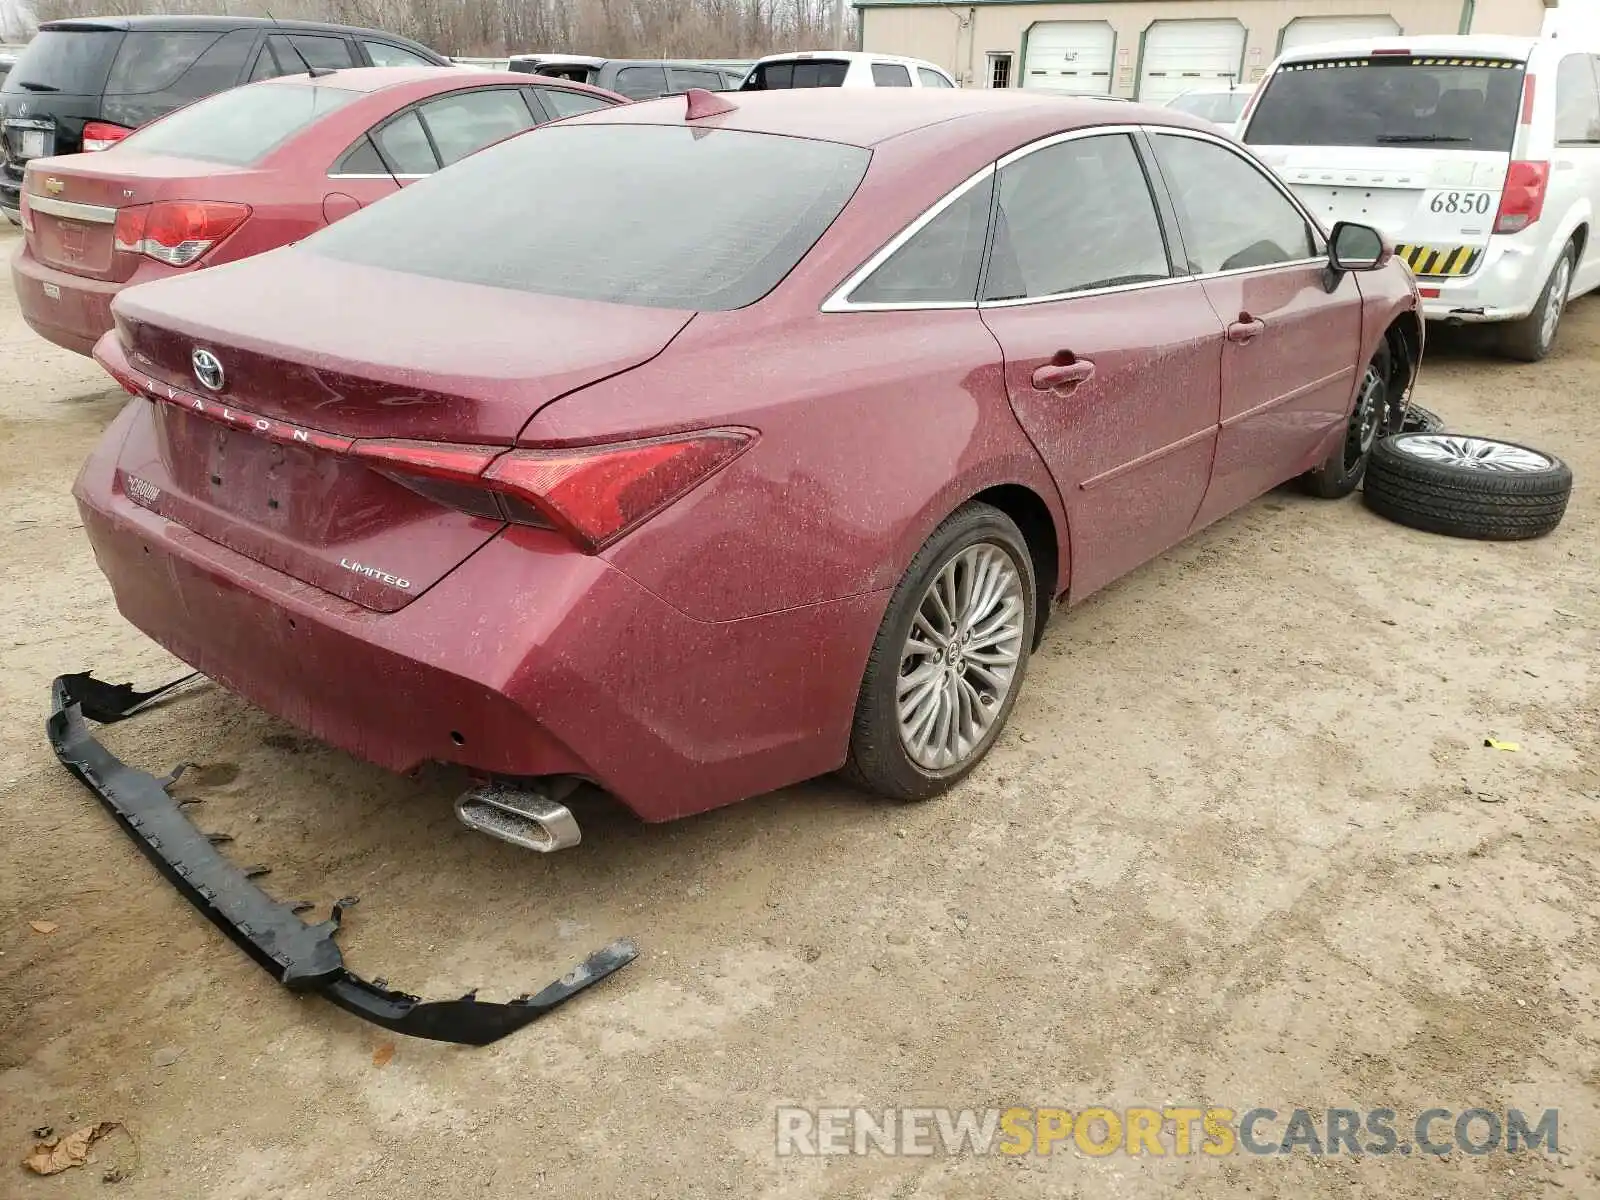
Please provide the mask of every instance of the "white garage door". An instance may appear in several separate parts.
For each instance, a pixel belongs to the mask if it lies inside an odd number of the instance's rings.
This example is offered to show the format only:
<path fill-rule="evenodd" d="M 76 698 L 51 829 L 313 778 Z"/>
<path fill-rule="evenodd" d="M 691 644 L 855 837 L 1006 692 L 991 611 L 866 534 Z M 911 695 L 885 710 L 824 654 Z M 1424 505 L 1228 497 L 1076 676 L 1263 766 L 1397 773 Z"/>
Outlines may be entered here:
<path fill-rule="evenodd" d="M 1402 32 L 1397 21 L 1387 16 L 1335 16 L 1331 17 L 1303 17 L 1292 20 L 1284 27 L 1280 53 L 1310 45 L 1338 40 L 1396 36 Z"/>
<path fill-rule="evenodd" d="M 1113 27 L 1104 21 L 1037 22 L 1028 32 L 1022 86 L 1054 89 L 1085 94 L 1103 95 L 1111 93 L 1112 62 L 1115 37 Z"/>
<path fill-rule="evenodd" d="M 1246 32 L 1239 22 L 1232 20 L 1175 20 L 1155 21 L 1146 33 L 1137 96 L 1142 102 L 1159 104 L 1192 89 L 1223 84 L 1237 79 L 1241 71 Z"/>

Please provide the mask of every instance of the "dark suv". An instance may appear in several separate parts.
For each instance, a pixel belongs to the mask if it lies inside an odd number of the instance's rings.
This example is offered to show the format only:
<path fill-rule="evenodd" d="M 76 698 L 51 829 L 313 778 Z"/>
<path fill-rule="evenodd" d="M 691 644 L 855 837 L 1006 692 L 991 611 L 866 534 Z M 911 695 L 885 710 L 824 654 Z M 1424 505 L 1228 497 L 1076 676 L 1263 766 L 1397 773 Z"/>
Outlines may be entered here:
<path fill-rule="evenodd" d="M 20 223 L 19 194 L 27 159 L 108 147 L 140 126 L 188 102 L 246 82 L 318 68 L 361 66 L 448 66 L 450 60 L 420 44 L 376 30 L 317 23 L 242 17 L 139 16 L 123 18 L 68 19 L 43 23 L 0 86 L 0 210 L 14 223 Z"/>
<path fill-rule="evenodd" d="M 748 67 L 692 60 L 622 60 L 563 54 L 539 55 L 511 55 L 508 68 L 512 71 L 573 80 L 618 93 L 636 101 L 648 100 L 696 87 L 711 91 L 736 91 Z"/>

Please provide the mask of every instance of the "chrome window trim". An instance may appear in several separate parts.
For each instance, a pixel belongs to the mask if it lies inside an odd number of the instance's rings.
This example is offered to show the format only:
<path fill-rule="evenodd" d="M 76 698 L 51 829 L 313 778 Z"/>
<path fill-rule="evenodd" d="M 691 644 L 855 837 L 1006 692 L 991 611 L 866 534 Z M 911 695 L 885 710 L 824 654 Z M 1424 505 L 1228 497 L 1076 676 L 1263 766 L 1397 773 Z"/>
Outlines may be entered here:
<path fill-rule="evenodd" d="M 394 175 L 387 173 L 334 173 L 330 172 L 326 178 L 334 179 L 403 180 L 416 180 L 428 178 L 429 174 L 414 174 L 402 173 Z"/>
<path fill-rule="evenodd" d="M 919 232 L 961 198 L 972 188 L 993 177 L 997 169 L 995 163 L 991 162 L 953 188 L 893 237 L 833 291 L 820 307 L 820 311 L 827 313 L 867 311 L 946 310 L 973 309 L 977 307 L 976 297 L 971 301 L 854 302 L 849 299 L 849 294 L 862 283 Z"/>
<path fill-rule="evenodd" d="M 819 310 L 825 313 L 980 309 L 1016 307 L 1156 288 L 1170 285 L 1327 264 L 1326 232 L 1287 186 L 1274 173 L 1224 137 L 1201 130 L 1162 125 L 1117 124 L 1094 126 L 1051 135 L 1013 150 L 959 184 L 881 248 L 829 295 Z M 966 302 L 852 302 L 847 296 L 922 229 L 971 188 L 1007 166 L 1031 154 L 1070 141 L 1096 136 L 1119 135 L 1142 135 L 1172 134 L 1214 144 L 1236 156 L 1268 181 L 1302 217 L 1324 248 L 1323 253 L 1278 263 L 1211 272 L 1179 273 L 1164 279 L 1052 294 L 1045 296 Z"/>
<path fill-rule="evenodd" d="M 118 209 L 110 207 L 55 200 L 39 196 L 30 191 L 27 195 L 29 209 L 34 212 L 88 223 L 105 224 L 115 224 Z"/>

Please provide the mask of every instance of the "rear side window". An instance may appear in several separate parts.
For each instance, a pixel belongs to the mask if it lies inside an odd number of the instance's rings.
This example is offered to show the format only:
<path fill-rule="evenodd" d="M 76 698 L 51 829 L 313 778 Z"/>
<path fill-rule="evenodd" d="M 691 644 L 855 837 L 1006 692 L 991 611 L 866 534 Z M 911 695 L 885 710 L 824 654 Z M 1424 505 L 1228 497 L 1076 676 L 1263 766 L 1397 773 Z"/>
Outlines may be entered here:
<path fill-rule="evenodd" d="M 251 77 L 256 80 L 306 72 L 308 67 L 338 69 L 354 66 L 349 44 L 342 38 L 320 35 L 295 34 L 286 36 L 275 34 L 269 37 L 262 48 Z"/>
<path fill-rule="evenodd" d="M 668 71 L 672 90 L 677 91 L 693 87 L 719 92 L 724 86 L 721 72 L 709 69 L 672 68 Z"/>
<path fill-rule="evenodd" d="M 901 64 L 873 63 L 871 69 L 874 86 L 881 87 L 912 87 L 909 70 Z"/>
<path fill-rule="evenodd" d="M 951 83 L 941 73 L 927 68 L 919 67 L 917 71 L 922 87 L 945 88 L 951 88 Z"/>
<path fill-rule="evenodd" d="M 556 120 L 611 106 L 611 103 L 598 97 L 556 88 L 538 88 L 538 94 L 550 109 Z"/>
<path fill-rule="evenodd" d="M 1267 82 L 1244 138 L 1248 144 L 1283 146 L 1394 146 L 1423 145 L 1509 152 L 1514 138 L 1523 86 L 1523 64 L 1511 60 L 1409 56 L 1384 56 L 1289 63 L 1280 67 Z"/>
<path fill-rule="evenodd" d="M 666 71 L 659 64 L 621 67 L 617 72 L 614 90 L 631 99 L 639 100 L 659 97 L 667 91 Z"/>
<path fill-rule="evenodd" d="M 985 299 L 993 300 L 1045 297 L 1168 278 L 1170 265 L 1152 193 L 1129 136 L 1106 135 L 1066 141 L 1034 152 L 1005 166 L 1000 173 L 994 247 L 985 284 Z"/>
<path fill-rule="evenodd" d="M 849 294 L 851 303 L 975 303 L 991 206 L 994 179 L 992 175 L 971 187 L 936 216 Z"/>
<path fill-rule="evenodd" d="M 100 95 L 103 91 L 112 62 L 124 34 L 120 31 L 100 30 L 42 30 L 28 43 L 5 79 L 3 90 L 7 92 L 48 92 L 72 95 Z"/>
<path fill-rule="evenodd" d="M 390 121 L 371 135 L 393 172 L 399 175 L 427 175 L 437 170 L 439 164 L 420 119 L 415 111 L 410 111 Z"/>
<path fill-rule="evenodd" d="M 134 31 L 127 34 L 117 54 L 106 85 L 107 96 L 138 96 L 164 94 L 173 104 L 206 96 L 236 86 L 244 70 L 246 57 L 255 40 L 254 30 L 236 30 L 224 34 L 210 33 Z"/>
<path fill-rule="evenodd" d="M 758 64 L 742 85 L 741 90 L 767 90 L 821 87 L 842 87 L 849 69 L 849 62 L 832 60 L 800 60 Z"/>
<path fill-rule="evenodd" d="M 291 136 L 358 97 L 358 93 L 323 86 L 286 83 L 226 90 L 177 111 L 160 121 L 135 132 L 121 143 L 118 151 L 132 150 L 149 155 L 169 155 L 239 166 L 254 163 Z"/>
<path fill-rule="evenodd" d="M 867 168 L 869 152 L 837 143 L 726 130 L 644 125 L 551 125 L 536 135 L 500 143 L 301 242 L 303 249 L 325 257 L 446 280 L 580 299 L 686 310 L 719 311 L 741 307 L 765 296 L 801 259 L 847 203 Z"/>
<path fill-rule="evenodd" d="M 435 100 L 422 106 L 421 115 L 433 137 L 442 165 L 448 165 L 493 142 L 531 127 L 534 123 L 533 117 L 520 91 L 514 87 L 463 92 Z"/>
<path fill-rule="evenodd" d="M 1555 135 L 1556 141 L 1561 144 L 1592 144 L 1600 140 L 1600 96 L 1597 92 L 1594 60 L 1590 55 L 1572 54 L 1561 58 L 1557 73 Z"/>

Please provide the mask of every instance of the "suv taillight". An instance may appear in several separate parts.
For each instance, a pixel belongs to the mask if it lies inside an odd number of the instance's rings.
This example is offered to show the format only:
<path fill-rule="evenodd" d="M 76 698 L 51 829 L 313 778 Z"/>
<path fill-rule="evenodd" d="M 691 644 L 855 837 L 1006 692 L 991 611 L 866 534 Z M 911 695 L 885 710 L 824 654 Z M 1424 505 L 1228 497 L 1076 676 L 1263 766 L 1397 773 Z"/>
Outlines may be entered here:
<path fill-rule="evenodd" d="M 170 265 L 182 267 L 194 262 L 241 225 L 251 212 L 250 206 L 235 203 L 200 201 L 167 201 L 118 209 L 114 232 L 117 251 L 142 254 Z"/>
<path fill-rule="evenodd" d="M 19 212 L 21 224 L 25 234 L 34 232 L 33 220 L 28 199 L 28 193 L 25 184 L 19 196 Z"/>
<path fill-rule="evenodd" d="M 91 121 L 86 123 L 83 129 L 81 142 L 82 150 L 86 152 L 93 152 L 108 149 L 128 136 L 133 130 L 107 122 Z"/>
<path fill-rule="evenodd" d="M 1517 233 L 1534 224 L 1541 217 L 1551 167 L 1548 162 L 1517 161 L 1510 163 L 1493 231 L 1497 234 Z"/>

